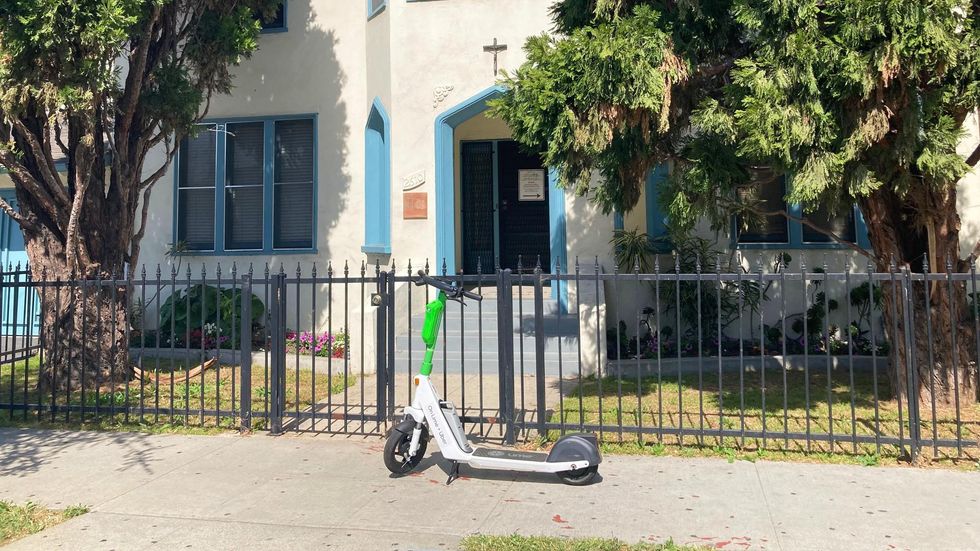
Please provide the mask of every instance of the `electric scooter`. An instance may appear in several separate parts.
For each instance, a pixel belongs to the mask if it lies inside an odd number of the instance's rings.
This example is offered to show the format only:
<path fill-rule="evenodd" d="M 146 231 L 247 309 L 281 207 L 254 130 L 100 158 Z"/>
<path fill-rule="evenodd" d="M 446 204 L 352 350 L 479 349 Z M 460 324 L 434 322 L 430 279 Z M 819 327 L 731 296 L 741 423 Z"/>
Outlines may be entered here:
<path fill-rule="evenodd" d="M 443 456 L 452 462 L 447 485 L 459 476 L 459 464 L 464 463 L 478 469 L 507 470 L 556 474 L 566 484 L 581 486 L 589 484 L 596 476 L 602 459 L 595 434 L 577 434 L 567 435 L 558 440 L 548 454 L 506 449 L 497 449 L 470 446 L 455 406 L 441 399 L 430 379 L 433 358 L 440 326 L 444 316 L 447 301 L 463 302 L 464 298 L 481 301 L 481 296 L 463 289 L 452 283 L 433 278 L 420 271 L 418 285 L 428 285 L 438 290 L 438 297 L 427 305 L 422 334 L 426 349 L 418 375 L 414 376 L 415 394 L 411 407 L 404 407 L 404 420 L 392 428 L 384 449 L 385 466 L 395 475 L 409 474 L 423 459 L 430 435 L 434 435 L 436 443 Z"/>

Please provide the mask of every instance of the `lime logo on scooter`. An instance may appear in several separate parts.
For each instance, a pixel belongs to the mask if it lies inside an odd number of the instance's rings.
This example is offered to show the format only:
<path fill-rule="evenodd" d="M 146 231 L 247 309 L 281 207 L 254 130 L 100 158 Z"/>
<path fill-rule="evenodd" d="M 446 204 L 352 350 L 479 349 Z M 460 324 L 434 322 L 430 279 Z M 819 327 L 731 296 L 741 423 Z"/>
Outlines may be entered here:
<path fill-rule="evenodd" d="M 442 445 L 448 445 L 449 443 L 445 434 L 443 428 L 436 418 L 436 414 L 433 410 L 432 404 L 426 407 L 431 419 L 430 423 L 433 427 L 435 433 Z"/>

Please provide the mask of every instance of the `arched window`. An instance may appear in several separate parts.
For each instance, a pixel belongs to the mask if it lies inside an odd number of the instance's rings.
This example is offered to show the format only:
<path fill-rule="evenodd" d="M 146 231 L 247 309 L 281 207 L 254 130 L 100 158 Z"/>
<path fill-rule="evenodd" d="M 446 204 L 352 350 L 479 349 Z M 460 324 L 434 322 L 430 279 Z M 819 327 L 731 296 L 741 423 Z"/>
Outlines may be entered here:
<path fill-rule="evenodd" d="M 362 251 L 366 253 L 383 254 L 391 254 L 391 221 L 390 206 L 391 202 L 390 165 L 390 125 L 388 117 L 380 100 L 376 99 L 372 105 L 365 131 L 365 239 Z"/>

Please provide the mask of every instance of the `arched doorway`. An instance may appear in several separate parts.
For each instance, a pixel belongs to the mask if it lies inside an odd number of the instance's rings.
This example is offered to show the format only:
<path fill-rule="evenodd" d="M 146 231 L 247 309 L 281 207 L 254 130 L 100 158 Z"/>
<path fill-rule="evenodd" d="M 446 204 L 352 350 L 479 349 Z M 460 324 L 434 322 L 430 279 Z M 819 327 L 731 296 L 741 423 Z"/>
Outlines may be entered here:
<path fill-rule="evenodd" d="M 495 86 L 485 90 L 441 114 L 435 122 L 436 238 L 437 266 L 445 262 L 448 271 L 472 271 L 478 257 L 485 271 L 490 271 L 496 261 L 504 268 L 515 268 L 517 256 L 524 256 L 524 266 L 532 269 L 537 259 L 527 259 L 542 253 L 542 268 L 551 272 L 559 262 L 564 272 L 567 266 L 564 191 L 558 187 L 554 172 L 542 166 L 539 158 L 521 151 L 510 138 L 491 133 L 482 135 L 462 131 L 468 124 L 483 116 L 488 107 L 486 103 L 506 92 L 503 87 Z"/>

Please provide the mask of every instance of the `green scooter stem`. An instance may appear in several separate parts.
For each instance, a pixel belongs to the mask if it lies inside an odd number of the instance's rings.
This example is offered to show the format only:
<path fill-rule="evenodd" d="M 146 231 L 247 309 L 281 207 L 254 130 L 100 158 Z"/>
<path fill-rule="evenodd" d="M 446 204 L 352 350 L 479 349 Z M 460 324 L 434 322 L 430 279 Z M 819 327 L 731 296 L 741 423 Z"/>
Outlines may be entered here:
<path fill-rule="evenodd" d="M 441 324 L 447 301 L 447 297 L 445 293 L 440 291 L 436 299 L 426 305 L 426 313 L 422 333 L 422 337 L 426 347 L 426 351 L 420 369 L 419 373 L 424 376 L 429 376 L 432 371 L 432 361 L 438 336 L 438 332 Z"/>

